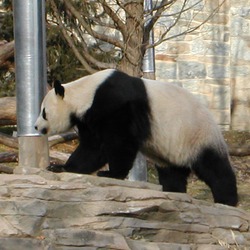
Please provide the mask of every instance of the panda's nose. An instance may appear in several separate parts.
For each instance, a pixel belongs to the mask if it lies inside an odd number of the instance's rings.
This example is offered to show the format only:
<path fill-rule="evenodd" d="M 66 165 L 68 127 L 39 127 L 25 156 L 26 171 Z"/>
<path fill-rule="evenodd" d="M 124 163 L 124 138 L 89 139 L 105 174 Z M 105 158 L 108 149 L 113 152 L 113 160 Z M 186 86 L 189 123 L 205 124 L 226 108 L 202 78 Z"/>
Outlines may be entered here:
<path fill-rule="evenodd" d="M 38 130 L 38 127 L 36 126 L 34 126 L 35 130 Z"/>

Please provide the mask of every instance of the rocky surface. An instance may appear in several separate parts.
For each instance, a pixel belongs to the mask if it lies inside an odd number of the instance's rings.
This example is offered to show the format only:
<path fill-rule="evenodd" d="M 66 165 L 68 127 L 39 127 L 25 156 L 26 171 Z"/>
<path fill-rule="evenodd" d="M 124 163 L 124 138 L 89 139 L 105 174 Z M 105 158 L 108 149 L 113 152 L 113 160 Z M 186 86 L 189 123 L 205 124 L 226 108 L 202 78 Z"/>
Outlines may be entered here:
<path fill-rule="evenodd" d="M 51 173 L 41 172 L 40 175 L 0 175 L 0 250 L 51 249 L 55 250 L 96 249 L 136 249 L 155 250 L 160 249 L 183 250 L 196 249 L 200 250 L 207 249 L 250 249 L 250 214 L 240 209 L 193 199 L 186 194 L 166 193 L 160 191 L 160 186 L 147 183 L 123 181 L 92 176 L 87 176 L 65 173 L 55 175 Z"/>

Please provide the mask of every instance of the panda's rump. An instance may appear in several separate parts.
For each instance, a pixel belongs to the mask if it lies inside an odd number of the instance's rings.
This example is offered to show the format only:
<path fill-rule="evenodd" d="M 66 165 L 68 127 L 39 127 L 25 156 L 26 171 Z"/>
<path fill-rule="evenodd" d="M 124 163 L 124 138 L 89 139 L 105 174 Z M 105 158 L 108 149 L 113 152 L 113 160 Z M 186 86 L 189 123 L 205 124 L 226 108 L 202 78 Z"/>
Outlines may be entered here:
<path fill-rule="evenodd" d="M 182 88 L 169 84 L 158 82 L 145 81 L 145 86 L 146 86 L 151 108 L 151 138 L 144 143 L 142 150 L 143 153 L 154 160 L 159 164 L 162 165 L 170 163 L 181 166 L 191 165 L 193 161 L 195 161 L 202 150 L 209 147 L 224 151 L 223 139 L 219 130 L 208 110 L 191 94 Z"/>

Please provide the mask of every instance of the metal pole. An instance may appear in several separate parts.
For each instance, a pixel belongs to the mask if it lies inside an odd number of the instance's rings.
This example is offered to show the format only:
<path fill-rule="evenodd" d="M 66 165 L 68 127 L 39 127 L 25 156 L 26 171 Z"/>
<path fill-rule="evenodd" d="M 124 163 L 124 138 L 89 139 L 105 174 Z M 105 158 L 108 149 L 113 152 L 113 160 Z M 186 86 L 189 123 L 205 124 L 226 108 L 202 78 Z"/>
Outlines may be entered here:
<path fill-rule="evenodd" d="M 129 180 L 136 181 L 134 180 L 141 181 L 147 181 L 147 163 L 145 157 L 140 153 L 138 153 L 132 169 L 131 170 L 129 174 Z M 155 79 L 155 62 L 154 53 L 154 49 L 153 47 L 148 49 L 147 50 L 144 56 L 143 62 L 143 66 L 144 78 L 153 79 Z M 152 0 L 145 0 L 144 3 L 144 11 L 148 11 L 152 10 Z M 154 36 L 152 31 L 150 31 L 149 45 L 152 45 L 154 42 Z M 145 26 L 148 23 L 146 22 Z"/>
<path fill-rule="evenodd" d="M 154 47 L 150 47 L 152 48 L 147 49 L 143 60 L 143 66 L 144 78 L 153 79 L 155 79 L 155 54 Z M 152 2 L 152 0 L 145 0 L 144 7 L 145 11 L 151 11 L 153 7 Z M 149 41 L 149 45 L 153 45 L 154 43 L 154 34 L 152 30 L 150 32 Z M 144 24 L 147 25 L 147 22 Z"/>
<path fill-rule="evenodd" d="M 47 137 L 41 136 L 34 128 L 34 124 L 38 116 L 41 102 L 46 90 L 46 63 L 45 30 L 45 0 L 14 0 L 14 25 L 15 47 L 15 63 L 16 85 L 17 109 L 17 123 L 19 147 L 19 166 L 15 172 L 18 173 L 33 173 L 38 172 L 38 168 L 45 168 L 49 163 Z"/>

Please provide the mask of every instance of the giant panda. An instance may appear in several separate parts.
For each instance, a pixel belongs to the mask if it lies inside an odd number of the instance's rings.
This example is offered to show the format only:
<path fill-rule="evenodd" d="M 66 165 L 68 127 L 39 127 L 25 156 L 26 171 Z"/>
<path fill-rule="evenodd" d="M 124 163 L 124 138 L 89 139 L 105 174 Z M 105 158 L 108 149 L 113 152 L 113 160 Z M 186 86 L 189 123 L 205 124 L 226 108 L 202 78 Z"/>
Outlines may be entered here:
<path fill-rule="evenodd" d="M 123 179 L 127 176 L 139 151 L 155 162 L 159 177 L 159 182 L 163 187 L 163 191 L 186 192 L 187 178 L 193 172 L 210 187 L 215 202 L 235 206 L 238 200 L 235 174 L 230 164 L 227 147 L 219 129 L 207 108 L 200 103 L 197 98 L 183 88 L 170 83 L 165 83 L 153 80 L 136 78 L 114 69 L 107 69 L 65 84 L 56 81 L 53 89 L 48 92 L 41 105 L 41 112 L 35 124 L 35 128 L 42 134 L 53 134 L 63 132 L 75 126 L 79 129 L 79 145 L 69 158 L 65 165 L 48 166 L 48 170 L 55 172 L 65 171 L 78 173 L 89 174 L 99 170 L 108 162 L 110 171 L 99 171 L 97 175 L 108 177 Z"/>

